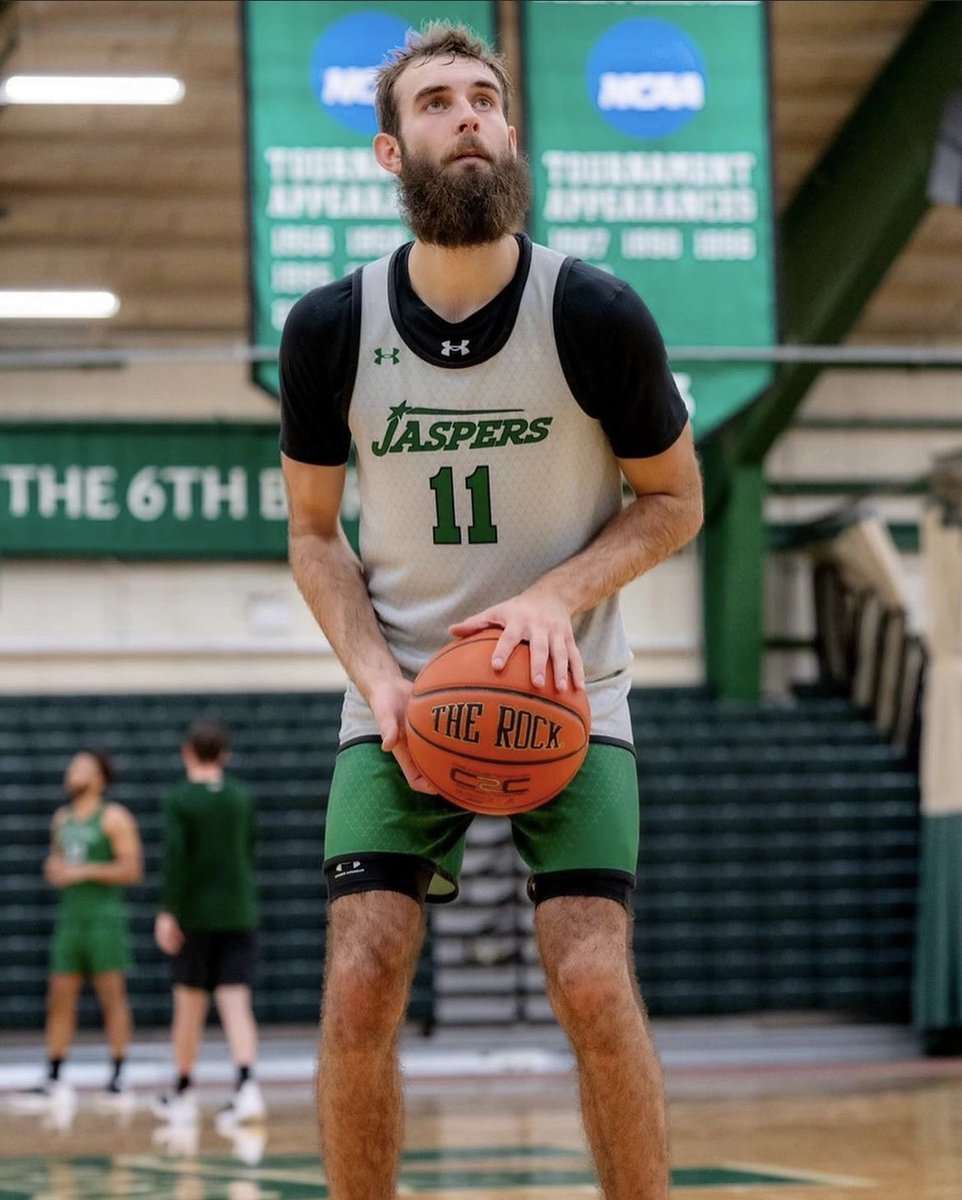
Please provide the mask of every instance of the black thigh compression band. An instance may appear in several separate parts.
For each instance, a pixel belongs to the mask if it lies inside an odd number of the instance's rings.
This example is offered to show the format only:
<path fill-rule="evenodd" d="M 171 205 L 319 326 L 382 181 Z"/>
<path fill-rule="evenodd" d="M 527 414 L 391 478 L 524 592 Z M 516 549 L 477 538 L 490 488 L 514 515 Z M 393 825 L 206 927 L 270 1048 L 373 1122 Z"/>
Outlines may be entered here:
<path fill-rule="evenodd" d="M 594 869 L 577 869 L 542 873 L 531 876 L 527 883 L 527 897 L 536 905 L 553 898 L 569 896 L 593 896 L 610 899 L 626 908 L 630 908 L 630 897 L 636 884 L 635 876 L 616 870 L 598 868 Z"/>
<path fill-rule="evenodd" d="M 428 887 L 433 874 L 433 864 L 416 856 L 387 852 L 367 852 L 349 856 L 340 856 L 324 862 L 324 871 L 327 882 L 329 901 L 341 896 L 375 890 L 397 892 L 408 896 L 420 903 L 424 903 Z"/>

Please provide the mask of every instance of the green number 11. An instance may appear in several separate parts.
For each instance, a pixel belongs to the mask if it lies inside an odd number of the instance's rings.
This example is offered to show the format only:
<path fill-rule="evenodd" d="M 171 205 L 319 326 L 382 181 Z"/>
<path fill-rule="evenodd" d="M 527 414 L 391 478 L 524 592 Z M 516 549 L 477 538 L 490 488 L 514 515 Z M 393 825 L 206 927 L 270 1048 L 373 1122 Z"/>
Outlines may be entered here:
<path fill-rule="evenodd" d="M 498 529 L 492 522 L 489 471 L 488 466 L 478 466 L 465 480 L 465 485 L 471 495 L 471 523 L 468 528 L 468 544 L 488 544 L 497 542 Z M 428 481 L 435 496 L 437 522 L 433 529 L 433 542 L 439 545 L 461 544 L 462 538 L 461 529 L 456 520 L 453 472 L 451 467 L 443 467 Z"/>

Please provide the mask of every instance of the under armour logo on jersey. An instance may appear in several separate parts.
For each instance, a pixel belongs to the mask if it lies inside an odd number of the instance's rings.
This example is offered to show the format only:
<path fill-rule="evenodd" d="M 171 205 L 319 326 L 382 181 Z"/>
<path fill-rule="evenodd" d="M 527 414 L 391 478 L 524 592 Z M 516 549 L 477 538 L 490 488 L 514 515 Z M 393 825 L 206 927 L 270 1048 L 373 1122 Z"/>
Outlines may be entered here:
<path fill-rule="evenodd" d="M 381 365 L 386 361 L 395 364 L 399 364 L 400 353 L 400 349 L 396 347 L 391 348 L 389 351 L 379 347 L 374 350 L 374 361 L 376 365 Z"/>
<path fill-rule="evenodd" d="M 448 357 L 453 353 L 458 353 L 465 357 L 469 352 L 469 340 L 465 339 L 459 343 L 455 344 L 448 340 L 443 341 L 441 352 L 443 356 Z"/>

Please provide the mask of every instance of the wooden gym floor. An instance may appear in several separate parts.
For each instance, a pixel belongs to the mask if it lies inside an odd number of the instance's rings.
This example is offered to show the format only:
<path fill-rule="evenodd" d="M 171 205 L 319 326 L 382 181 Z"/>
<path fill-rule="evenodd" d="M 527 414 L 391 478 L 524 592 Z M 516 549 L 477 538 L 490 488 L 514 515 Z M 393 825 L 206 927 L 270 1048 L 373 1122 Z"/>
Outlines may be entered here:
<path fill-rule="evenodd" d="M 923 1060 L 903 1053 L 910 1043 L 882 1039 L 877 1055 L 857 1026 L 850 1036 L 861 1052 L 845 1051 L 845 1029 L 834 1039 L 798 1031 L 778 1053 L 758 1053 L 750 1027 L 733 1047 L 730 1026 L 722 1026 L 723 1053 L 711 1053 L 712 1029 L 704 1023 L 690 1039 L 684 1027 L 658 1038 L 665 1060 L 673 1143 L 673 1195 L 686 1200 L 733 1200 L 958 1200 L 962 1193 L 962 1059 Z M 213 1033 L 201 1074 L 203 1113 L 198 1126 L 158 1126 L 144 1105 L 156 1087 L 141 1086 L 149 1071 L 133 1072 L 134 1103 L 107 1111 L 96 1104 L 93 1091 L 81 1086 L 74 1111 L 33 1116 L 11 1113 L 0 1091 L 0 1200 L 320 1200 L 327 1195 L 316 1149 L 310 1085 L 311 1034 L 279 1043 L 266 1036 L 260 1072 L 271 1113 L 264 1126 L 217 1130 L 214 1113 L 228 1085 L 222 1048 Z M 577 1114 L 573 1076 L 556 1042 L 546 1050 L 515 1045 L 469 1055 L 455 1042 L 406 1059 L 409 1099 L 400 1195 L 443 1200 L 581 1200 L 596 1195 Z M 36 1043 L 22 1043 L 0 1059 L 0 1090 L 21 1077 L 10 1064 L 40 1052 Z M 102 1049 L 93 1042 L 78 1052 L 87 1059 L 73 1070 L 83 1085 L 103 1074 Z M 158 1070 L 166 1048 L 158 1042 L 143 1049 Z"/>

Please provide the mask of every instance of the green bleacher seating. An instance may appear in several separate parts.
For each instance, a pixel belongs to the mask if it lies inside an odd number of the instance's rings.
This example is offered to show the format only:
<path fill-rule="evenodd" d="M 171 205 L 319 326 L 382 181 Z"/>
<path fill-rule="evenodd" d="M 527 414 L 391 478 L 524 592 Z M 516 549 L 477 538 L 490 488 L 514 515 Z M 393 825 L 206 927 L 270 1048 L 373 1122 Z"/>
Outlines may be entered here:
<path fill-rule="evenodd" d="M 701 688 L 635 689 L 630 698 L 642 802 L 642 836 L 633 940 L 643 991 L 652 1014 L 689 1015 L 781 1009 L 835 1010 L 897 1020 L 907 1016 L 917 870 L 918 780 L 872 725 L 843 699 L 809 694 L 769 705 L 716 702 Z M 101 744 L 115 755 L 118 776 L 110 795 L 135 812 L 145 843 L 146 881 L 128 894 L 137 967 L 129 984 L 138 1027 L 168 1024 L 171 1009 L 166 965 L 151 939 L 159 888 L 160 796 L 180 774 L 179 742 L 191 718 L 215 714 L 231 725 L 236 773 L 250 782 L 257 797 L 261 832 L 258 854 L 264 957 L 255 1003 L 262 1021 L 315 1022 L 321 990 L 326 918 L 322 860 L 326 801 L 333 767 L 341 700 L 337 693 L 212 694 L 0 697 L 0 1027 L 37 1029 L 41 1025 L 48 941 L 57 900 L 39 874 L 68 756 L 81 744 Z M 411 1018 L 429 1027 L 436 1007 L 430 942 L 417 969 Z M 80 1012 L 83 1022 L 97 1022 L 96 1006 L 88 996 Z M 509 879 L 505 904 L 523 903 Z"/>
<path fill-rule="evenodd" d="M 713 704 L 706 695 L 681 691 L 673 699 L 635 691 L 631 699 L 638 749 L 638 770 L 642 801 L 642 844 L 635 907 L 634 949 L 647 1002 L 653 1013 L 677 1015 L 806 1008 L 857 1012 L 882 1018 L 905 1019 L 908 1013 L 917 865 L 918 779 L 903 760 L 843 698 L 806 695 L 784 705 Z"/>

